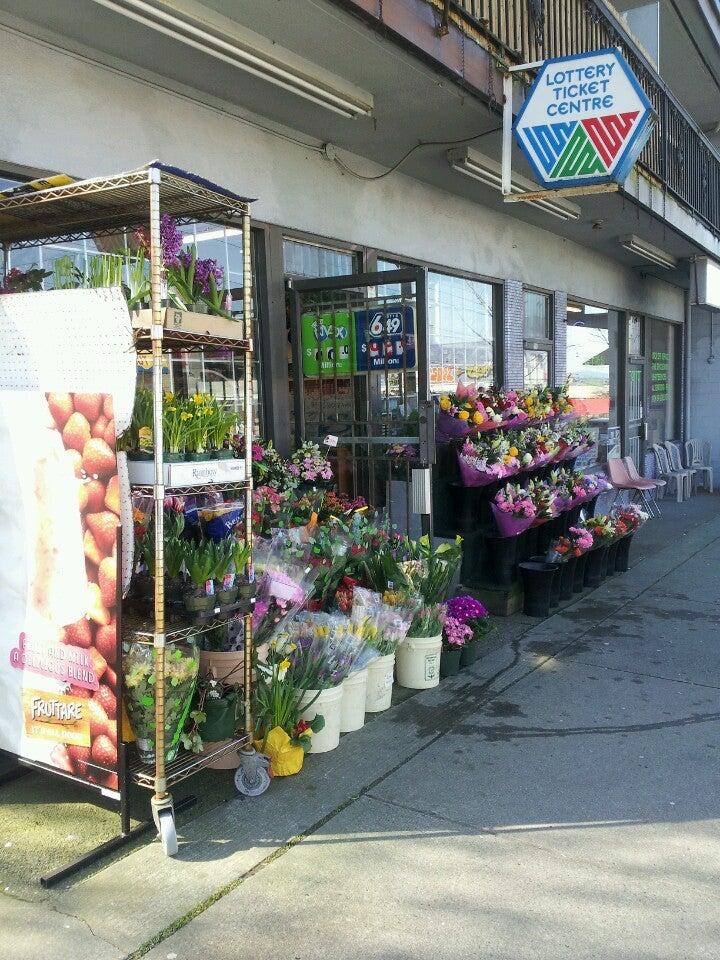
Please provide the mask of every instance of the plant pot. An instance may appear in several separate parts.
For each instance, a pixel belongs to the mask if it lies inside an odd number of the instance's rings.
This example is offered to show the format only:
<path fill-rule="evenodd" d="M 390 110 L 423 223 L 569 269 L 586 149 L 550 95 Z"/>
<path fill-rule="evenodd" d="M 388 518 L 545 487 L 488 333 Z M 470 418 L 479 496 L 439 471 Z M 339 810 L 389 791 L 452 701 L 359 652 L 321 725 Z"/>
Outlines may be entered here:
<path fill-rule="evenodd" d="M 216 594 L 218 602 L 220 606 L 228 606 L 236 603 L 238 594 L 238 588 L 234 586 L 229 588 L 217 590 Z"/>
<path fill-rule="evenodd" d="M 124 693 L 128 716 L 142 763 L 155 763 L 156 728 L 155 723 L 155 648 L 148 644 L 131 641 L 123 644 Z M 165 648 L 165 758 L 168 763 L 176 757 L 182 732 L 190 710 L 195 690 L 199 667 L 199 654 L 194 642 L 172 644 Z"/>
<path fill-rule="evenodd" d="M 462 652 L 462 647 L 457 649 L 447 650 L 443 649 L 440 658 L 440 678 L 444 679 L 458 674 L 460 670 L 460 664 Z"/>
<path fill-rule="evenodd" d="M 184 597 L 184 604 L 187 611 L 191 613 L 198 613 L 205 612 L 213 608 L 216 603 L 216 597 L 212 595 L 192 593 L 186 593 Z"/>
<path fill-rule="evenodd" d="M 480 647 L 479 641 L 473 639 L 465 644 L 461 649 L 460 668 L 464 669 L 472 665 L 477 659 L 479 655 Z"/>
<path fill-rule="evenodd" d="M 201 650 L 199 655 L 200 669 L 200 676 L 204 678 L 214 673 L 215 678 L 228 685 L 243 683 L 244 675 L 244 651 L 211 651 Z"/>
<path fill-rule="evenodd" d="M 594 589 L 600 585 L 603 579 L 603 570 L 606 569 L 608 548 L 608 544 L 603 544 L 595 547 L 586 554 L 587 558 L 584 575 L 584 582 L 586 586 Z"/>
<path fill-rule="evenodd" d="M 301 701 L 301 719 L 311 722 L 319 713 L 324 719 L 324 727 L 318 734 L 313 733 L 311 739 L 310 753 L 318 753 L 329 752 L 338 746 L 340 737 L 343 685 L 342 684 L 321 691 L 311 690 L 306 691 Z M 310 704 L 307 708 L 302 707 L 306 702 Z"/>
<path fill-rule="evenodd" d="M 372 713 L 381 712 L 389 708 L 391 704 L 395 659 L 395 653 L 379 657 L 371 661 L 368 666 L 368 674 L 366 700 L 366 712 Z"/>
<path fill-rule="evenodd" d="M 154 458 L 154 452 L 151 450 L 135 450 L 127 452 L 127 459 L 130 461 L 152 461 Z"/>
<path fill-rule="evenodd" d="M 442 635 L 430 637 L 407 637 L 398 647 L 396 658 L 397 681 L 400 686 L 410 689 L 425 689 L 437 686 L 440 679 L 440 654 L 442 646 Z"/>
<path fill-rule="evenodd" d="M 616 540 L 609 545 L 607 562 L 606 575 L 609 576 L 613 576 L 616 572 L 616 566 L 618 549 L 620 540 Z"/>
<path fill-rule="evenodd" d="M 349 674 L 342 684 L 343 691 L 340 729 L 341 733 L 347 733 L 363 728 L 365 720 L 365 707 L 367 692 L 368 672 L 366 668 Z"/>
<path fill-rule="evenodd" d="M 629 533 L 618 541 L 618 547 L 616 555 L 615 568 L 617 572 L 627 572 L 629 568 L 629 558 L 630 548 L 634 533 Z"/>
<path fill-rule="evenodd" d="M 206 716 L 206 720 L 199 725 L 198 732 L 204 742 L 211 742 L 226 741 L 234 737 L 238 722 L 237 716 L 238 700 L 237 691 L 232 691 L 219 698 L 212 698 L 206 697 L 203 706 L 203 712 Z"/>
<path fill-rule="evenodd" d="M 185 461 L 185 452 L 173 452 L 163 451 L 163 461 L 166 463 L 177 463 Z"/>
<path fill-rule="evenodd" d="M 185 592 L 185 586 L 182 579 L 179 575 L 178 577 L 169 578 L 165 580 L 165 595 L 166 603 L 178 606 L 183 604 Z"/>
<path fill-rule="evenodd" d="M 250 601 L 255 597 L 256 591 L 256 582 L 250 582 L 250 583 L 242 581 L 236 584 L 238 595 L 238 599 L 241 601 Z"/>
<path fill-rule="evenodd" d="M 573 593 L 576 568 L 578 558 L 572 556 L 560 564 L 559 577 L 559 590 L 560 600 L 571 600 Z"/>
<path fill-rule="evenodd" d="M 208 452 L 187 452 L 185 455 L 185 460 L 189 462 L 202 462 L 211 459 Z"/>
<path fill-rule="evenodd" d="M 487 577 L 495 584 L 501 586 L 511 586 L 517 578 L 518 547 L 522 538 L 518 536 L 510 537 L 490 537 L 486 538 L 487 558 Z"/>
<path fill-rule="evenodd" d="M 545 618 L 549 616 L 550 610 L 551 593 L 553 586 L 553 581 L 558 571 L 558 564 L 541 561 L 525 561 L 519 565 L 524 591 L 524 603 L 523 612 L 528 616 Z"/>
<path fill-rule="evenodd" d="M 582 593 L 584 588 L 585 571 L 587 562 L 587 553 L 583 553 L 580 557 L 576 558 L 575 570 L 573 584 L 573 593 Z"/>
<path fill-rule="evenodd" d="M 227 459 L 234 459 L 234 450 L 227 448 L 223 448 L 215 451 L 215 455 L 216 459 L 222 460 Z"/>

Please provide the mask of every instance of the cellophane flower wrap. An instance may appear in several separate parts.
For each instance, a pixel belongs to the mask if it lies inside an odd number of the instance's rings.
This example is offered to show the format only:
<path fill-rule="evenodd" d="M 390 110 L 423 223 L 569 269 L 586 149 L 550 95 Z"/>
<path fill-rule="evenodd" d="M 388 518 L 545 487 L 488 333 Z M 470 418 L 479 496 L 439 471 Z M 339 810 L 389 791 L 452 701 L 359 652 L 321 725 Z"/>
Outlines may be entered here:
<path fill-rule="evenodd" d="M 634 532 L 649 518 L 648 514 L 635 504 L 628 504 L 614 509 L 611 515 L 615 526 L 616 536 L 621 537 Z"/>
<path fill-rule="evenodd" d="M 318 569 L 285 558 L 277 541 L 273 542 L 257 540 L 255 544 L 254 567 L 258 582 L 255 606 L 253 610 L 253 630 L 256 647 L 266 644 L 285 622 L 305 605 L 312 592 L 314 583 L 318 575 Z"/>
<path fill-rule="evenodd" d="M 292 681 L 296 676 L 307 677 L 311 689 L 324 689 L 339 685 L 355 667 L 367 646 L 366 638 L 349 617 L 339 613 L 332 613 L 301 611 L 284 624 L 276 636 L 277 650 L 288 662 L 288 675 Z"/>
<path fill-rule="evenodd" d="M 376 656 L 387 656 L 395 653 L 398 646 L 406 637 L 418 605 L 415 599 L 402 597 L 403 602 L 393 605 L 385 602 L 382 595 L 365 588 L 356 588 L 354 592 L 351 620 L 356 631 L 366 642 L 368 648 L 365 652 L 363 666 Z"/>
<path fill-rule="evenodd" d="M 532 525 L 537 515 L 535 505 L 527 490 L 518 484 L 506 484 L 506 486 L 497 493 L 491 505 L 492 512 L 501 537 L 517 536 Z"/>

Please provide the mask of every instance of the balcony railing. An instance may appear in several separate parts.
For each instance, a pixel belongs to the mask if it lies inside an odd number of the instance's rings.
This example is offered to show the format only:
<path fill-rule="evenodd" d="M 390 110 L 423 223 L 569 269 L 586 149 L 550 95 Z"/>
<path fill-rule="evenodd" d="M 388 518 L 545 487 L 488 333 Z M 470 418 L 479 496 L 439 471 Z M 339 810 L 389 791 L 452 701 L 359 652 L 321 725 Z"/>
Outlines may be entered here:
<path fill-rule="evenodd" d="M 497 46 L 502 56 L 516 63 L 532 62 L 607 47 L 619 47 L 645 90 L 658 116 L 658 121 L 640 157 L 639 163 L 710 227 L 720 235 L 720 159 L 699 128 L 669 91 L 644 54 L 624 30 L 620 21 L 598 0 L 459 0 L 452 5 L 466 14 L 485 37 Z"/>

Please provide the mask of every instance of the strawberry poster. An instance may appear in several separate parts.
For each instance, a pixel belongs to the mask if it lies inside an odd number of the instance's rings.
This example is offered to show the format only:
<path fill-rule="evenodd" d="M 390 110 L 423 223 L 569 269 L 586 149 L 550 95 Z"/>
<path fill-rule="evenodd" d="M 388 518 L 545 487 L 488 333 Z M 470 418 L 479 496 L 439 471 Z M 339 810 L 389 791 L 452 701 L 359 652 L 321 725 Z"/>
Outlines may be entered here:
<path fill-rule="evenodd" d="M 119 713 L 117 609 L 122 562 L 118 555 L 118 534 L 129 497 L 116 456 L 116 437 L 129 423 L 134 387 L 134 354 L 129 316 L 121 293 L 109 290 L 69 290 L 0 296 L 0 543 L 0 749 L 91 784 L 109 794 L 117 794 Z"/>

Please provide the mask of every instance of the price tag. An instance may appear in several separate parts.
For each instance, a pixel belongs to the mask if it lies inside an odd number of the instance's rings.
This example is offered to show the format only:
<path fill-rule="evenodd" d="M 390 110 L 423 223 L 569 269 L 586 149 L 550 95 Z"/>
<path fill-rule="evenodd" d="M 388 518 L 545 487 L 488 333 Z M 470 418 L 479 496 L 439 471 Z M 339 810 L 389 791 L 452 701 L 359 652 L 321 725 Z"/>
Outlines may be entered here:
<path fill-rule="evenodd" d="M 324 440 L 324 445 L 331 448 L 337 447 L 338 443 L 338 436 L 334 435 L 327 435 Z"/>

